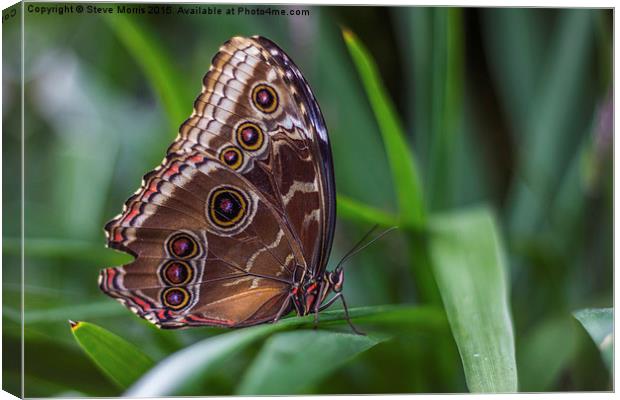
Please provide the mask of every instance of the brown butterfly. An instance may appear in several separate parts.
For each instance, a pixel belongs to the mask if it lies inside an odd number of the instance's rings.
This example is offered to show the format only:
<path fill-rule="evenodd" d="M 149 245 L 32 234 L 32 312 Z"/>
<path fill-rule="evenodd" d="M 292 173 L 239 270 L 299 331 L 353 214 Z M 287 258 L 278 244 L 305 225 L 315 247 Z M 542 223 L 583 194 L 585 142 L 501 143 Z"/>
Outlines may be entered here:
<path fill-rule="evenodd" d="M 201 325 L 240 327 L 275 321 L 293 310 L 300 316 L 321 311 L 338 299 L 347 307 L 341 292 L 344 276 L 340 264 L 333 272 L 325 271 L 335 228 L 336 204 L 332 157 L 326 126 L 315 97 L 298 68 L 278 46 L 266 38 L 256 36 L 251 38 L 233 37 L 220 48 L 203 80 L 203 90 L 194 103 L 194 113 L 181 125 L 179 135 L 169 148 L 161 165 L 144 176 L 141 188 L 126 202 L 122 213 L 105 226 L 109 246 L 134 255 L 136 259 L 126 266 L 103 269 L 98 277 L 101 290 L 122 303 L 136 314 L 163 328 L 176 328 Z"/>

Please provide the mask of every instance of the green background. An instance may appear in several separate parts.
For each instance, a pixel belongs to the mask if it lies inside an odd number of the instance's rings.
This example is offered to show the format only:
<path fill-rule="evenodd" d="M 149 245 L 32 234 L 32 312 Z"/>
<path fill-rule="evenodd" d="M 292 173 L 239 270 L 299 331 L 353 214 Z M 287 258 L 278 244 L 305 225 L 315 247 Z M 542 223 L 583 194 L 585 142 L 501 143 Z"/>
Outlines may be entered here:
<path fill-rule="evenodd" d="M 509 336 L 488 330 L 507 343 L 514 343 L 519 391 L 611 390 L 610 373 L 594 343 L 571 313 L 581 308 L 612 306 L 612 12 L 608 10 L 510 9 L 379 7 L 292 7 L 311 11 L 309 16 L 177 16 L 175 4 L 171 15 L 39 15 L 26 12 L 24 17 L 25 197 L 25 395 L 30 396 L 119 395 L 125 391 L 96 366 L 72 336 L 67 319 L 94 322 L 137 346 L 157 363 L 176 351 L 222 332 L 211 328 L 160 332 L 99 292 L 96 281 L 99 269 L 124 263 L 131 258 L 104 248 L 103 224 L 120 212 L 123 201 L 139 187 L 141 176 L 158 165 L 201 88 L 201 80 L 219 46 L 233 35 L 263 35 L 273 40 L 295 60 L 315 92 L 330 132 L 340 204 L 331 267 L 376 222 L 398 222 L 402 226 L 348 262 L 344 292 L 350 307 L 389 305 L 433 307 L 442 322 L 429 331 L 400 316 L 404 326 L 359 321 L 370 338 L 348 352 L 340 333 L 321 337 L 294 330 L 259 338 L 223 359 L 198 382 L 183 389 L 193 395 L 245 393 L 388 393 L 481 391 L 473 382 L 467 345 L 476 313 L 467 314 L 470 294 L 484 304 L 473 304 L 474 312 L 507 300 Z M 3 23 L 3 330 L 5 390 L 20 391 L 20 308 L 20 25 L 17 17 Z M 300 354 L 313 346 L 343 352 L 341 363 L 314 357 L 291 371 L 308 375 L 308 385 L 270 383 L 266 389 L 255 384 L 260 369 L 277 375 L 286 372 L 269 358 L 281 351 L 291 353 L 291 342 Z M 502 254 L 469 263 L 499 265 L 497 281 L 484 270 L 469 274 L 463 258 L 486 252 L 487 239 L 466 221 L 457 227 L 453 220 L 470 209 L 485 209 L 482 226 L 494 232 L 488 245 Z M 382 85 L 367 76 L 341 34 L 344 26 L 353 32 L 375 62 Z M 410 159 L 421 184 L 404 189 L 397 177 L 405 159 Z M 401 132 L 408 148 L 391 145 L 385 132 Z M 422 207 L 430 222 L 417 224 Z M 495 296 L 495 282 L 508 282 Z M 370 214 L 360 213 L 355 204 L 369 207 Z M 339 324 L 331 329 L 349 333 L 347 326 Z M 483 333 L 493 322 L 478 327 Z"/>

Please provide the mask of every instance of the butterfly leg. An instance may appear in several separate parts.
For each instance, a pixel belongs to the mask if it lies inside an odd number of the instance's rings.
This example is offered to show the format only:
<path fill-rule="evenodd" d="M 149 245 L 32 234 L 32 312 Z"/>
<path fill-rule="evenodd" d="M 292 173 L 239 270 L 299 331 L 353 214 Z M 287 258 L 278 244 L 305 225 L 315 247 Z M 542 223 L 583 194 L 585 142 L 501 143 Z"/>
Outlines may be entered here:
<path fill-rule="evenodd" d="M 345 313 L 345 318 L 347 322 L 351 328 L 356 334 L 365 336 L 366 334 L 356 329 L 354 325 L 352 323 L 350 319 L 350 318 L 347 305 L 343 295 L 341 294 L 343 293 L 338 293 L 337 297 L 341 299 Z"/>
<path fill-rule="evenodd" d="M 361 335 L 367 335 L 363 332 L 362 332 L 355 328 L 350 319 L 348 308 L 346 302 L 342 293 L 338 293 L 333 297 L 318 310 L 321 311 L 327 308 L 333 304 L 337 299 L 340 299 L 343 305 L 343 307 L 345 314 L 345 318 L 347 322 L 351 328 L 356 334 Z"/>
<path fill-rule="evenodd" d="M 283 303 L 281 307 L 276 315 L 273 320 L 272 323 L 274 323 L 278 322 L 280 318 L 281 318 L 285 311 L 286 310 L 287 310 L 291 300 L 291 296 L 289 293 L 289 295 L 285 301 Z"/>
<path fill-rule="evenodd" d="M 320 312 L 328 308 L 337 300 L 340 295 L 340 294 L 333 296 L 327 303 L 326 303 L 320 307 L 319 312 Z"/>

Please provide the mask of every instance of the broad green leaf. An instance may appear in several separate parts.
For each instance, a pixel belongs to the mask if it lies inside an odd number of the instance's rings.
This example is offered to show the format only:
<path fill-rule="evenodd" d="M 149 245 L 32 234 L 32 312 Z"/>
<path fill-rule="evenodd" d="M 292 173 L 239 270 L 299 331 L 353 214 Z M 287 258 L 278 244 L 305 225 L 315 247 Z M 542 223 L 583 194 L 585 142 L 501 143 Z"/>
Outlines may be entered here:
<path fill-rule="evenodd" d="M 261 351 L 243 377 L 237 391 L 240 395 L 281 395 L 302 393 L 345 364 L 357 355 L 388 339 L 384 336 L 362 336 L 354 334 L 317 330 L 302 330 L 273 335 L 266 342 Z"/>
<path fill-rule="evenodd" d="M 352 58 L 357 69 L 381 131 L 397 194 L 400 214 L 405 224 L 420 228 L 425 225 L 425 211 L 422 188 L 416 160 L 406 141 L 404 131 L 393 104 L 386 91 L 381 80 L 376 64 L 364 46 L 351 31 L 344 29 L 343 36 Z"/>
<path fill-rule="evenodd" d="M 438 215 L 428 222 L 431 233 L 429 245 L 434 272 L 450 325 L 461 356 L 468 388 L 473 392 L 513 392 L 517 390 L 517 375 L 513 331 L 508 302 L 508 289 L 504 253 L 498 230 L 493 216 L 487 208 L 480 208 Z"/>
<path fill-rule="evenodd" d="M 613 308 L 591 308 L 589 309 L 584 309 L 574 312 L 574 316 L 584 327 L 600 351 L 605 364 L 611 373 L 613 370 L 613 349 L 614 345 L 613 330 Z"/>
<path fill-rule="evenodd" d="M 373 223 L 385 226 L 398 226 L 398 219 L 394 216 L 365 204 L 358 202 L 348 197 L 341 195 L 337 195 L 337 213 L 339 217 L 356 221 Z"/>
<path fill-rule="evenodd" d="M 175 353 L 162 361 L 132 386 L 125 394 L 126 396 L 147 397 L 188 394 L 196 394 L 191 391 L 197 384 L 216 372 L 222 361 L 233 356 L 251 344 L 279 331 L 292 329 L 299 326 L 312 326 L 314 316 L 287 318 L 275 324 L 265 324 L 224 333 L 201 341 Z M 402 307 L 384 306 L 382 307 L 369 307 L 348 310 L 353 321 L 358 323 L 362 322 L 383 325 L 407 325 L 411 331 L 415 329 L 435 331 L 439 329 L 444 330 L 446 322 L 440 309 L 428 307 Z M 332 324 L 345 325 L 343 310 L 321 312 L 320 317 L 320 329 Z"/>
<path fill-rule="evenodd" d="M 146 27 L 138 23 L 137 18 L 123 14 L 105 15 L 105 20 L 143 70 L 158 96 L 168 116 L 172 131 L 176 132 L 181 122 L 186 119 L 191 110 L 188 106 L 188 100 L 184 94 L 179 72 L 170 62 L 171 58 L 158 43 L 153 32 L 149 31 Z"/>
<path fill-rule="evenodd" d="M 88 354 L 98 367 L 121 388 L 127 388 L 154 365 L 153 361 L 137 347 L 118 336 L 96 325 L 86 322 L 71 322 L 71 329 L 75 338 L 84 351 Z"/>

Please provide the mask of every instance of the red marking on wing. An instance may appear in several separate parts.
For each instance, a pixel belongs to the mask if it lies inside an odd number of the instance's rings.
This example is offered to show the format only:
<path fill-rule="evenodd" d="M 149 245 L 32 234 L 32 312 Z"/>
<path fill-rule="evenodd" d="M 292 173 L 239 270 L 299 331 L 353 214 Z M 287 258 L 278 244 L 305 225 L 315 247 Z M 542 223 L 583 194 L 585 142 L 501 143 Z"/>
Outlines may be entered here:
<path fill-rule="evenodd" d="M 148 187 L 145 191 L 142 197 L 142 198 L 146 198 L 148 199 L 151 195 L 159 192 L 157 185 L 157 182 L 153 181 L 152 180 Z"/>
<path fill-rule="evenodd" d="M 179 173 L 179 163 L 175 161 L 170 166 L 164 173 L 165 178 L 169 178 Z"/>
<path fill-rule="evenodd" d="M 141 307 L 143 311 L 147 311 L 151 309 L 152 307 L 146 302 L 141 299 L 137 296 L 129 296 L 129 297 L 133 302 L 137 304 Z"/>
<path fill-rule="evenodd" d="M 203 317 L 201 317 L 195 314 L 192 314 L 178 321 L 183 323 L 200 322 L 207 324 L 214 325 L 223 326 L 221 325 L 227 326 L 231 326 L 235 323 L 230 320 L 221 320 Z"/>
<path fill-rule="evenodd" d="M 106 284 L 108 288 L 114 287 L 113 284 L 114 278 L 117 273 L 117 270 L 114 268 L 107 268 L 106 271 L 107 281 L 106 279 Z"/>
<path fill-rule="evenodd" d="M 113 237 L 112 241 L 115 242 L 122 242 L 124 240 L 122 235 L 120 231 L 118 230 L 116 230 Z"/>
<path fill-rule="evenodd" d="M 189 158 L 189 160 L 196 164 L 196 163 L 200 163 L 204 161 L 205 157 L 201 155 L 197 154 Z"/>
<path fill-rule="evenodd" d="M 126 222 L 130 223 L 136 216 L 140 214 L 139 205 L 140 204 L 133 204 L 130 209 L 125 215 L 121 221 Z"/>
<path fill-rule="evenodd" d="M 157 316 L 159 320 L 163 320 L 166 319 L 165 312 L 167 311 L 164 309 L 162 309 L 157 311 Z"/>

